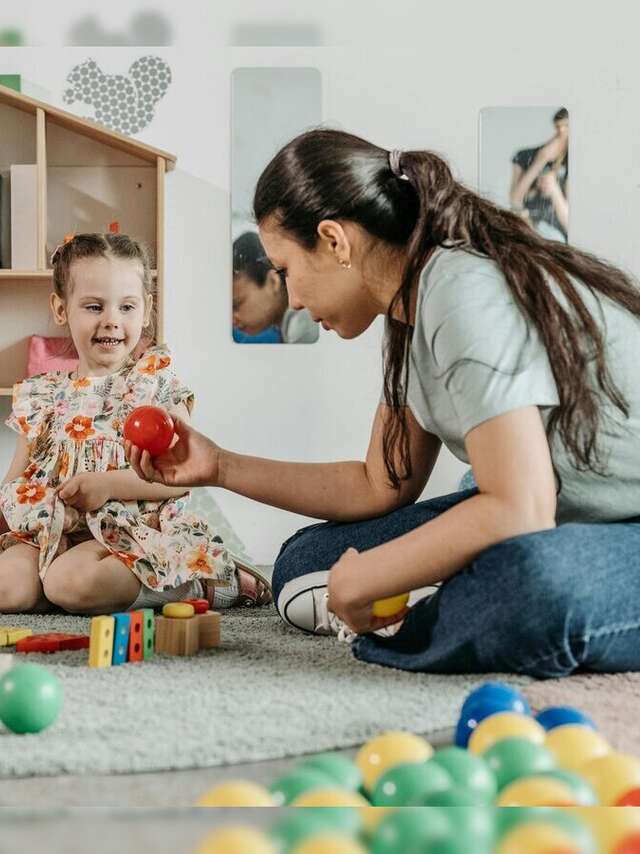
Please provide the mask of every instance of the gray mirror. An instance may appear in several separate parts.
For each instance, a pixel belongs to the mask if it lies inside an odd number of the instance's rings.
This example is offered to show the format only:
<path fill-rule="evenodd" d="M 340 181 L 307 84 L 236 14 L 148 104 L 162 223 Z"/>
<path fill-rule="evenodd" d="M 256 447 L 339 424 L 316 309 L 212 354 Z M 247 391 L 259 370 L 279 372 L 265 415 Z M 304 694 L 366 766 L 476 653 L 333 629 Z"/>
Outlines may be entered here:
<path fill-rule="evenodd" d="M 231 213 L 233 252 L 232 295 L 232 335 L 236 343 L 312 343 L 318 340 L 318 326 L 306 309 L 296 310 L 289 308 L 285 278 L 272 265 L 262 247 L 252 213 L 253 194 L 260 174 L 280 148 L 300 133 L 320 124 L 322 107 L 320 71 L 310 68 L 265 68 L 239 68 L 234 71 L 232 85 L 232 136 Z"/>
<path fill-rule="evenodd" d="M 480 110 L 479 192 L 498 205 L 511 209 L 525 219 L 536 231 L 547 239 L 568 242 L 569 220 L 568 170 L 569 166 L 569 115 L 565 107 L 491 107 Z"/>

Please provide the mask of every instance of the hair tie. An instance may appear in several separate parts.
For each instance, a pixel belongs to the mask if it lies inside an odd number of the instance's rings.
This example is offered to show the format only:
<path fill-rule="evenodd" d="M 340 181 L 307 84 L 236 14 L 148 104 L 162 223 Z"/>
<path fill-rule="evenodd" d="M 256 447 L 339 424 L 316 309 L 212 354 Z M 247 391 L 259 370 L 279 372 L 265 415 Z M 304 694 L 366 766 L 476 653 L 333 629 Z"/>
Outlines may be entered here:
<path fill-rule="evenodd" d="M 402 171 L 400 164 L 400 159 L 403 152 L 399 149 L 392 149 L 389 153 L 389 162 L 390 168 L 394 175 L 399 179 L 408 180 L 408 178 Z"/>
<path fill-rule="evenodd" d="M 58 244 L 51 256 L 50 262 L 52 266 L 56 263 L 59 258 L 60 254 L 62 250 L 66 245 L 68 243 L 73 241 L 75 237 L 75 234 L 68 234 L 65 235 L 62 243 Z"/>

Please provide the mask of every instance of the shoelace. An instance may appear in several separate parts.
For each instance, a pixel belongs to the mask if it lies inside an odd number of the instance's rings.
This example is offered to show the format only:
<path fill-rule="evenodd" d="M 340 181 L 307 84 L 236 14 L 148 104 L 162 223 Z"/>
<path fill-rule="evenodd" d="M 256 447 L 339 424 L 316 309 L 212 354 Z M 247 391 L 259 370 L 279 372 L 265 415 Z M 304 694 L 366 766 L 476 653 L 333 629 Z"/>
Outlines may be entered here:
<path fill-rule="evenodd" d="M 318 623 L 318 627 L 326 630 L 336 635 L 338 642 L 351 643 L 356 636 L 356 633 L 349 629 L 347 625 L 342 620 L 329 610 L 328 603 L 328 592 L 325 592 L 321 598 L 319 605 L 320 619 Z"/>

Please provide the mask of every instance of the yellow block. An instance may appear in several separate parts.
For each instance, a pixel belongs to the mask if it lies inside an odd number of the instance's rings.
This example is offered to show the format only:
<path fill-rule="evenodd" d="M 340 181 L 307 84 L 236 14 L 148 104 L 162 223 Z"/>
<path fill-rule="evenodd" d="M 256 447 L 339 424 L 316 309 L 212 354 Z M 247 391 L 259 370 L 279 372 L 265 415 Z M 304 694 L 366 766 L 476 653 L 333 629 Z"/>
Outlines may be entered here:
<path fill-rule="evenodd" d="M 186 619 L 194 616 L 195 612 L 193 605 L 181 602 L 177 602 L 173 603 L 168 603 L 163 606 L 162 612 L 163 616 L 171 618 L 181 618 Z"/>
<path fill-rule="evenodd" d="M 8 631 L 5 629 L 0 628 L 0 647 L 6 646 L 9 645 L 8 635 Z"/>
<path fill-rule="evenodd" d="M 110 667 L 112 662 L 115 619 L 111 616 L 105 616 L 92 617 L 91 623 L 90 636 L 89 667 Z"/>
<path fill-rule="evenodd" d="M 31 629 L 23 628 L 17 628 L 13 629 L 8 629 L 7 631 L 8 645 L 14 645 L 18 641 L 33 634 L 33 632 Z"/>

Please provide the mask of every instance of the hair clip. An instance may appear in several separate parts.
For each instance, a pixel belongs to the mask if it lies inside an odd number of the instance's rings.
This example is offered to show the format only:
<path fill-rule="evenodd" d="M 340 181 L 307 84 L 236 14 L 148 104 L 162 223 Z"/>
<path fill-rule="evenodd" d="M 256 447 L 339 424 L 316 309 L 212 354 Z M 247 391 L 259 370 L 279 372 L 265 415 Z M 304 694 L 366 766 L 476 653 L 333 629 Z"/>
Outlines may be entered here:
<path fill-rule="evenodd" d="M 58 244 L 51 256 L 50 262 L 53 266 L 59 259 L 61 252 L 68 243 L 74 241 L 75 233 L 65 235 L 62 243 Z"/>

